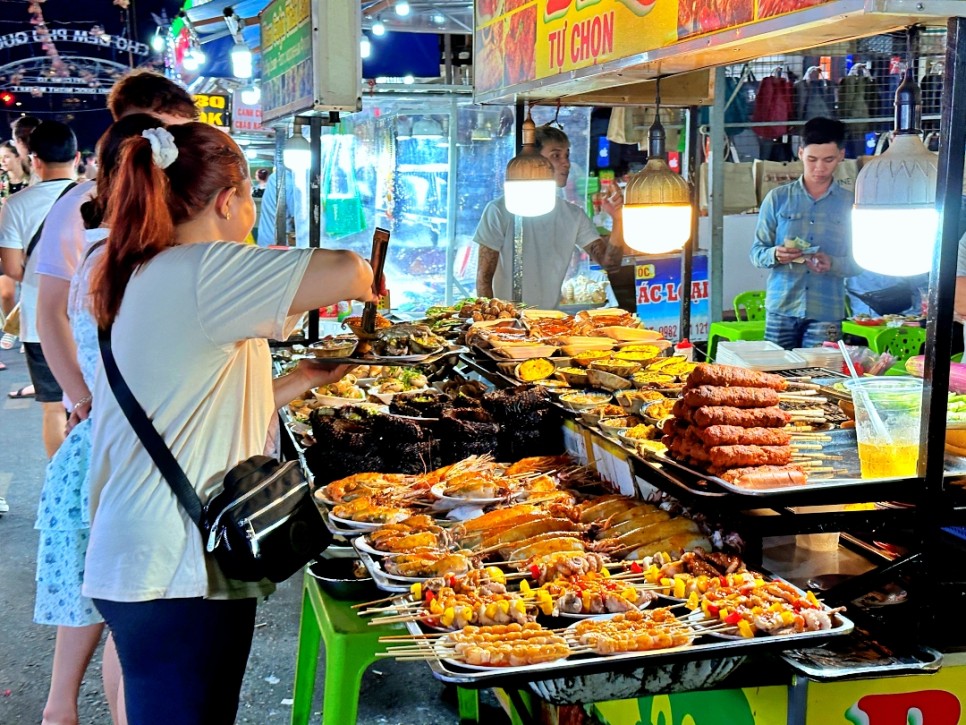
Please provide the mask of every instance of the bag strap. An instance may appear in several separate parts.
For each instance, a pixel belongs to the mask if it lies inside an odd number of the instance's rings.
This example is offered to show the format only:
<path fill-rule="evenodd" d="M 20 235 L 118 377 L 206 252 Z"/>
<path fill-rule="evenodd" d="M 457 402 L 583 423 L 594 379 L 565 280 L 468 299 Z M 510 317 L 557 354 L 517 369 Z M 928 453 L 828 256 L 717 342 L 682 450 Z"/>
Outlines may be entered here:
<path fill-rule="evenodd" d="M 118 369 L 111 346 L 111 328 L 105 329 L 99 327 L 98 334 L 99 345 L 107 379 L 118 403 L 138 437 L 167 482 L 184 510 L 201 531 L 203 536 L 208 535 L 202 523 L 202 506 L 201 501 L 181 467 L 141 406 L 138 402 Z"/>
<path fill-rule="evenodd" d="M 45 225 L 47 216 L 50 210 L 49 208 L 47 213 L 25 249 L 24 256 L 24 266 L 34 250 L 39 240 Z M 58 201 L 69 191 L 76 186 L 78 182 L 73 181 L 65 187 L 54 201 L 50 208 Z"/>

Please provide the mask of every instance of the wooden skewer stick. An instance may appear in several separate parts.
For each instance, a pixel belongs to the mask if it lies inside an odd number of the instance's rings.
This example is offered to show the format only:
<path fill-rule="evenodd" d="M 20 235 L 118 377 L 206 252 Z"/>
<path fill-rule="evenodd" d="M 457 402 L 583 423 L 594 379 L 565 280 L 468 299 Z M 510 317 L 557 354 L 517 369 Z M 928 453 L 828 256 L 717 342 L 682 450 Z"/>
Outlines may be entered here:
<path fill-rule="evenodd" d="M 821 442 L 799 442 L 792 440 L 789 445 L 795 448 L 800 450 L 805 449 L 811 449 L 820 450 L 824 448 Z"/>
<path fill-rule="evenodd" d="M 824 404 L 828 402 L 827 398 L 821 397 L 814 394 L 810 395 L 802 395 L 781 393 L 778 397 L 781 401 L 786 402 Z"/>
<path fill-rule="evenodd" d="M 398 593 L 391 596 L 367 602 L 358 603 L 351 605 L 350 609 L 358 609 L 367 608 L 373 605 L 391 601 L 399 597 L 401 595 Z"/>
<path fill-rule="evenodd" d="M 816 383 L 800 382 L 801 381 L 805 381 L 813 379 L 807 375 L 803 377 L 793 378 L 788 378 L 788 387 L 790 388 L 807 389 L 818 390 L 822 387 Z"/>

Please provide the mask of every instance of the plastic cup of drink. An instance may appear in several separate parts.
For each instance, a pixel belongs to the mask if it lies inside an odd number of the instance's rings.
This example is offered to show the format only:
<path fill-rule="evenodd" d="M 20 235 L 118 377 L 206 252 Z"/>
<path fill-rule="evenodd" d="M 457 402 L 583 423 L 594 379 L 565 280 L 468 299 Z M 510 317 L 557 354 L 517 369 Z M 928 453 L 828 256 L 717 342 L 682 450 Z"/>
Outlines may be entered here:
<path fill-rule="evenodd" d="M 861 474 L 863 479 L 916 476 L 920 445 L 920 422 L 922 381 L 913 378 L 897 377 L 893 378 L 867 377 L 846 382 L 845 386 L 852 392 L 856 418 L 856 428 Z"/>

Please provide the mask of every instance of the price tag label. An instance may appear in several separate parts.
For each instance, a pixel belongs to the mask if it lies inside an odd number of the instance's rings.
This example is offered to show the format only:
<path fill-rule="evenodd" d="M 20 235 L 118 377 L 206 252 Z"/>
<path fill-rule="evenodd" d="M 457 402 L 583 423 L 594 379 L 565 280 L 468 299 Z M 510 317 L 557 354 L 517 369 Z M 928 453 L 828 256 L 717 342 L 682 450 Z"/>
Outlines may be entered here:
<path fill-rule="evenodd" d="M 573 458 L 583 465 L 588 464 L 588 453 L 586 435 L 586 431 L 572 420 L 564 420 L 563 425 L 563 434 L 565 450 Z"/>
<path fill-rule="evenodd" d="M 635 478 L 629 461 L 621 448 L 615 444 L 607 440 L 595 437 L 592 446 L 593 455 L 599 475 L 611 484 L 612 488 L 621 494 L 627 496 L 633 496 L 636 489 Z"/>

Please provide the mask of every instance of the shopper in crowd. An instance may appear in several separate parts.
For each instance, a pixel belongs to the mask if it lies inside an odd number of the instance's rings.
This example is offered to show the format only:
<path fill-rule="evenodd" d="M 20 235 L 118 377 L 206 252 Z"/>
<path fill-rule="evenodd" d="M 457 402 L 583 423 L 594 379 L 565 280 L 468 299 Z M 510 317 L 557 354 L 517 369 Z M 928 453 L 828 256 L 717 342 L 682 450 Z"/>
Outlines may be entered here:
<path fill-rule="evenodd" d="M 20 327 L 30 375 L 36 398 L 43 408 L 42 428 L 43 440 L 47 457 L 52 456 L 63 440 L 65 412 L 62 401 L 63 393 L 48 366 L 41 347 L 36 318 L 38 289 L 37 258 L 33 253 L 40 230 L 53 203 L 74 184 L 73 176 L 78 158 L 76 137 L 68 126 L 57 121 L 44 121 L 30 135 L 33 169 L 41 181 L 8 198 L 0 211 L 0 261 L 5 272 L 15 280 L 21 282 Z M 24 397 L 28 394 L 22 389 L 9 396 Z"/>
<path fill-rule="evenodd" d="M 844 157 L 845 124 L 837 120 L 819 117 L 804 124 L 799 155 L 805 171 L 799 179 L 771 190 L 761 203 L 755 239 L 750 251 L 750 260 L 755 267 L 771 269 L 766 286 L 766 339 L 786 349 L 817 346 L 840 338 L 845 305 L 845 279 L 862 272 L 852 258 L 850 221 L 854 195 L 833 181 L 834 170 Z M 805 244 L 819 249 L 814 253 L 802 248 Z"/>
<path fill-rule="evenodd" d="M 11 195 L 29 186 L 31 172 L 29 156 L 21 156 L 12 140 L 0 143 L 0 169 L 2 173 L 0 177 L 0 200 L 4 200 Z"/>
<path fill-rule="evenodd" d="M 88 349 L 75 344 L 77 318 L 86 323 L 90 316 L 79 314 L 77 299 L 85 296 L 72 289 L 72 279 L 84 258 L 89 229 L 101 227 L 120 144 L 126 138 L 158 125 L 158 113 L 171 121 L 186 122 L 196 118 L 198 112 L 188 92 L 168 78 L 151 71 L 134 71 L 113 87 L 109 104 L 116 121 L 103 136 L 98 147 L 100 158 L 87 158 L 87 169 L 102 169 L 97 179 L 81 183 L 53 205 L 36 249 L 39 284 L 38 323 L 45 357 L 65 393 L 72 424 L 85 420 L 91 411 L 90 385 L 92 369 L 85 369 L 85 361 L 97 360 L 96 336 L 82 334 Z M 89 524 L 86 479 L 90 435 L 86 424 L 68 436 L 66 448 L 50 465 L 38 512 L 37 528 L 42 531 L 38 559 L 38 591 L 34 621 L 59 625 L 45 716 L 45 722 L 76 722 L 79 684 L 100 640 L 104 623 L 89 600 L 81 596 L 80 590 Z M 120 669 L 111 637 L 105 647 L 103 671 L 105 689 L 115 722 L 123 722 Z M 151 115 L 140 111 L 150 105 Z M 50 592 L 60 592 L 55 602 Z M 86 289 L 86 273 L 81 286 Z"/>
<path fill-rule="evenodd" d="M 296 174 L 286 167 L 283 172 L 285 178 L 284 185 L 286 221 L 284 237 L 280 243 L 287 244 L 288 233 L 294 233 L 297 248 L 307 248 L 309 244 L 308 202 L 304 186 L 305 173 Z M 276 226 L 278 194 L 278 170 L 268 176 L 260 204 L 256 239 L 259 246 L 265 247 L 276 245 Z"/>
<path fill-rule="evenodd" d="M 197 119 L 198 110 L 190 94 L 182 87 L 163 75 L 147 69 L 136 69 L 127 74 L 115 83 L 108 97 L 107 106 L 115 120 L 132 113 L 146 113 L 156 116 L 165 123 L 182 123 L 187 119 Z"/>
<path fill-rule="evenodd" d="M 347 369 L 304 366 L 273 384 L 266 337 L 284 338 L 288 317 L 345 299 L 373 300 L 373 273 L 365 261 L 351 252 L 328 250 L 269 250 L 226 240 L 243 240 L 255 221 L 250 179 L 244 155 L 231 138 L 207 124 L 191 123 L 147 132 L 123 144 L 107 212 L 110 236 L 92 279 L 92 303 L 98 325 L 110 331 L 114 356 L 129 387 L 203 499 L 233 465 L 263 450 L 270 419 L 278 407 L 309 388 L 339 379 Z M 114 635 L 124 674 L 125 704 L 130 723 L 232 724 L 253 633 L 257 598 L 271 590 L 270 582 L 248 583 L 226 580 L 213 559 L 205 554 L 201 534 L 184 512 L 129 424 L 100 367 L 95 380 L 91 475 L 92 525 L 82 592 L 93 599 Z"/>
<path fill-rule="evenodd" d="M 43 723 L 77 723 L 77 698 L 81 681 L 104 631 L 103 620 L 90 599 L 80 594 L 90 524 L 88 474 L 90 454 L 91 388 L 99 358 L 96 325 L 87 306 L 90 269 L 97 256 L 89 243 L 104 239 L 108 230 L 100 228 L 104 209 L 96 200 L 108 198 L 120 145 L 124 140 L 157 126 L 158 118 L 145 114 L 133 114 L 123 118 L 108 128 L 98 145 L 103 162 L 96 195 L 81 208 L 85 213 L 83 223 L 92 230 L 81 236 L 80 244 L 86 248 L 69 283 L 69 300 L 64 300 L 69 317 L 70 353 L 59 350 L 57 357 L 48 354 L 48 338 L 61 331 L 54 325 L 47 327 L 42 313 L 39 320 L 44 350 L 56 376 L 72 404 L 67 437 L 47 468 L 35 526 L 40 532 L 37 562 L 37 591 L 34 613 L 35 623 L 58 626 L 48 699 L 43 712 Z M 114 723 L 125 723 L 120 666 L 111 636 L 104 649 L 103 678 L 105 691 Z M 41 310 L 48 281 L 57 290 L 65 268 L 52 275 L 54 263 L 74 254 L 72 238 L 61 232 L 37 262 L 48 270 L 41 278 Z"/>
<path fill-rule="evenodd" d="M 29 150 L 26 142 L 31 131 L 40 123 L 39 119 L 29 116 L 21 116 L 11 124 L 13 140 L 5 143 L 0 151 L 0 164 L 4 172 L 4 181 L 0 189 L 0 202 L 12 194 L 23 189 L 34 181 L 29 156 Z M 0 265 L 0 310 L 5 318 L 14 308 L 16 301 L 16 284 L 13 278 L 2 270 Z M 12 349 L 17 343 L 17 336 L 11 333 L 3 333 L 0 337 L 0 349 Z M 28 386 L 20 391 L 24 393 L 23 397 L 33 396 L 33 386 Z"/>
<path fill-rule="evenodd" d="M 523 302 L 538 308 L 554 309 L 560 305 L 561 288 L 576 247 L 586 251 L 592 259 L 606 269 L 619 265 L 624 253 L 622 225 L 620 210 L 623 202 L 616 185 L 614 194 L 602 201 L 602 208 L 615 220 L 609 241 L 604 241 L 584 210 L 558 196 L 553 210 L 543 216 L 523 218 Z M 474 242 L 479 245 L 477 276 L 477 295 L 512 299 L 512 271 L 514 216 L 507 211 L 503 196 L 487 204 L 474 236 Z M 536 129 L 536 149 L 553 164 L 557 188 L 565 187 L 570 169 L 570 142 L 566 134 L 555 126 L 545 125 Z"/>
<path fill-rule="evenodd" d="M 31 134 L 41 123 L 41 119 L 31 116 L 20 116 L 11 123 L 12 139 L 19 155 L 25 159 L 29 157 L 30 151 L 28 140 Z M 37 180 L 31 167 L 32 182 Z"/>
<path fill-rule="evenodd" d="M 256 171 L 255 176 L 256 183 L 253 192 L 253 198 L 259 198 L 263 197 L 271 171 L 269 168 L 261 168 Z"/>
<path fill-rule="evenodd" d="M 29 158 L 20 156 L 15 145 L 10 141 L 0 143 L 0 206 L 6 198 L 27 186 L 30 178 Z M 12 278 L 0 273 L 0 323 L 14 310 L 16 302 L 16 284 Z M 0 340 L 0 349 L 10 349 L 16 344 L 16 337 L 10 333 L 2 333 Z M 0 370 L 6 369 L 6 365 L 0 362 Z"/>

